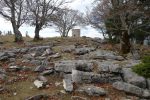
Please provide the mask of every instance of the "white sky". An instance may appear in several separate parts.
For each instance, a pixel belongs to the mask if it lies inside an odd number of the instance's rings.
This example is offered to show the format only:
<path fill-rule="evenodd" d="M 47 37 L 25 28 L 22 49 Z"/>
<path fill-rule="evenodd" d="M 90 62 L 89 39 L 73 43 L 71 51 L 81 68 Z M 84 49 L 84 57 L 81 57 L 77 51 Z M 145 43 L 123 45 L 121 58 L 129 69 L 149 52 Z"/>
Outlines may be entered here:
<path fill-rule="evenodd" d="M 74 2 L 70 4 L 68 4 L 68 7 L 73 9 L 80 10 L 78 11 L 84 12 L 86 11 L 86 7 L 91 8 L 91 3 L 92 5 L 93 0 L 74 0 Z M 102 37 L 102 35 L 97 31 L 89 26 L 85 27 L 87 28 L 81 28 L 81 36 L 94 37 Z M 57 30 L 51 27 L 47 28 L 46 28 L 40 31 L 40 36 L 43 37 L 49 37 L 60 36 L 60 34 L 55 31 Z M 2 32 L 11 30 L 12 32 L 12 27 L 10 22 L 7 21 L 0 17 L 0 29 Z M 25 35 L 26 31 L 28 31 L 28 35 L 32 37 L 34 37 L 34 27 L 32 27 L 28 25 L 25 25 L 21 26 L 19 30 L 20 30 L 23 35 Z M 68 34 L 71 35 L 71 32 Z"/>

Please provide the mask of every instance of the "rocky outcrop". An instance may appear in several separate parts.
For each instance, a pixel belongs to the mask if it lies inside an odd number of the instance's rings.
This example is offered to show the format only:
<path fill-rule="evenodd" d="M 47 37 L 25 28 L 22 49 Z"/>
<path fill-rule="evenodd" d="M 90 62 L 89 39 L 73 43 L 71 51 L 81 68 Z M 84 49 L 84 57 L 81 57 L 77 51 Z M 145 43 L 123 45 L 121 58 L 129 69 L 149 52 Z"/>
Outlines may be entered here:
<path fill-rule="evenodd" d="M 150 98 L 150 91 L 146 90 L 143 89 L 134 85 L 128 83 L 122 82 L 115 82 L 114 84 L 113 82 L 113 87 L 116 89 L 123 91 L 127 93 L 133 94 L 139 96 L 139 97 Z"/>
<path fill-rule="evenodd" d="M 144 77 L 140 76 L 133 72 L 131 68 L 123 68 L 122 70 L 123 74 L 123 77 L 125 81 L 134 85 L 142 88 L 146 88 L 146 79 Z"/>
<path fill-rule="evenodd" d="M 110 51 L 100 50 L 98 51 L 93 52 L 95 53 L 90 54 L 91 57 L 89 58 L 96 59 L 102 59 L 107 60 L 108 59 L 117 60 L 121 61 L 125 59 L 123 57 L 118 55 L 114 52 Z"/>
<path fill-rule="evenodd" d="M 85 72 L 76 70 L 72 70 L 72 78 L 73 82 L 78 83 L 112 83 L 118 81 L 122 81 L 122 78 L 120 76 L 112 74 L 106 73 L 108 74 L 104 73 L 106 74 L 98 74 L 91 72 Z"/>
<path fill-rule="evenodd" d="M 85 93 L 90 96 L 103 96 L 107 94 L 107 92 L 102 88 L 94 86 L 90 85 L 92 86 L 85 86 L 79 87 L 76 91 L 81 93 Z"/>

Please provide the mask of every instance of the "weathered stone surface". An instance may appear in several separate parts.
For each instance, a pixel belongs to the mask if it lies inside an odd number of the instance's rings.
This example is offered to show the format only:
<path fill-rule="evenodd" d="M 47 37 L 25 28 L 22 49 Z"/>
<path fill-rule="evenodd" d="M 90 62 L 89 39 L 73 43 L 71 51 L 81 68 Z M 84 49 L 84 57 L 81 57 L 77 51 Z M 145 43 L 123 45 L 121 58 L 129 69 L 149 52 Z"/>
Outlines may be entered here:
<path fill-rule="evenodd" d="M 25 54 L 24 56 L 23 54 L 23 59 L 25 59 L 30 60 L 35 58 L 29 54 Z"/>
<path fill-rule="evenodd" d="M 65 90 L 65 91 L 70 92 L 74 91 L 73 90 L 73 85 L 71 80 L 69 79 L 63 79 L 63 86 Z"/>
<path fill-rule="evenodd" d="M 41 75 L 46 76 L 44 75 L 49 75 L 55 72 L 54 71 L 53 69 L 50 70 L 46 70 L 41 73 Z"/>
<path fill-rule="evenodd" d="M 122 71 L 122 66 L 121 66 L 118 64 L 113 64 L 109 66 L 109 71 L 115 73 L 121 73 Z"/>
<path fill-rule="evenodd" d="M 67 79 L 72 81 L 72 74 L 64 74 L 64 79 Z"/>
<path fill-rule="evenodd" d="M 62 52 L 70 53 L 75 50 L 75 46 L 73 45 L 69 45 L 67 46 L 63 46 L 62 48 Z"/>
<path fill-rule="evenodd" d="M 56 59 L 54 58 L 60 58 L 62 56 L 58 53 L 57 53 L 55 54 L 54 54 L 48 57 L 51 59 L 52 58 Z"/>
<path fill-rule="evenodd" d="M 103 96 L 107 94 L 107 92 L 102 88 L 94 86 L 81 86 L 83 87 L 79 87 L 77 90 L 78 92 L 85 93 L 90 96 Z"/>
<path fill-rule="evenodd" d="M 91 82 L 94 83 L 110 83 L 111 84 L 117 81 L 122 81 L 122 80 L 121 76 L 107 73 L 108 74 L 93 74 L 92 79 L 91 77 Z"/>
<path fill-rule="evenodd" d="M 118 81 L 122 81 L 122 80 L 121 76 L 107 73 L 101 74 L 96 74 L 92 72 L 85 72 L 76 70 L 72 70 L 72 78 L 73 82 L 78 83 L 112 83 Z"/>
<path fill-rule="evenodd" d="M 125 59 L 121 56 L 118 56 L 115 52 L 102 50 L 98 50 L 100 51 L 95 51 L 93 54 L 92 53 L 90 58 L 97 59 L 108 59 L 117 60 L 121 61 Z"/>
<path fill-rule="evenodd" d="M 41 66 L 37 66 L 34 71 L 35 72 L 43 72 L 46 68 L 44 66 L 40 65 Z"/>
<path fill-rule="evenodd" d="M 103 62 L 99 62 L 98 65 L 98 71 L 99 73 L 104 72 L 109 72 L 109 66 L 113 63 L 109 61 L 105 61 Z"/>
<path fill-rule="evenodd" d="M 55 63 L 55 68 L 54 66 L 55 71 L 59 72 L 70 73 L 73 71 L 71 70 L 75 68 L 75 63 L 74 65 L 73 61 L 62 61 L 60 62 Z"/>
<path fill-rule="evenodd" d="M 2 73 L 0 73 L 0 80 L 3 81 L 6 79 L 6 74 Z"/>
<path fill-rule="evenodd" d="M 115 73 L 122 73 L 122 66 L 118 64 L 114 61 L 102 61 L 104 62 L 99 62 L 98 65 L 98 72 L 100 73 L 104 72 Z"/>
<path fill-rule="evenodd" d="M 131 84 L 123 82 L 115 82 L 114 84 L 113 82 L 113 87 L 116 89 L 129 93 L 136 95 L 140 97 L 150 98 L 150 92 L 146 90 L 143 89 Z"/>
<path fill-rule="evenodd" d="M 29 49 L 29 52 L 36 51 L 44 52 L 46 49 L 50 49 L 52 47 L 50 46 L 36 46 L 38 47 L 33 47 Z"/>
<path fill-rule="evenodd" d="M 20 51 L 20 53 L 27 53 L 28 52 L 28 48 L 22 48 Z"/>
<path fill-rule="evenodd" d="M 123 68 L 131 68 L 136 65 L 140 63 L 140 60 L 135 60 L 129 59 L 131 60 L 127 60 L 123 61 L 123 65 L 122 63 Z"/>
<path fill-rule="evenodd" d="M 35 95 L 27 98 L 24 100 L 47 100 L 48 99 L 48 95 L 44 94 L 37 94 L 39 95 Z"/>
<path fill-rule="evenodd" d="M 146 88 L 146 79 L 144 77 L 140 76 L 133 72 L 131 68 L 123 68 L 122 70 L 123 74 L 123 77 L 125 81 L 134 85 L 142 88 Z"/>
<path fill-rule="evenodd" d="M 78 69 L 76 70 L 91 72 L 92 71 L 94 67 L 93 68 L 93 63 L 89 61 L 83 60 L 67 60 L 65 61 L 56 62 L 55 64 L 55 67 L 54 67 L 56 71 L 60 72 L 71 73 L 72 71 L 72 69 Z"/>
<path fill-rule="evenodd" d="M 30 55 L 33 57 L 41 56 L 42 54 L 42 52 L 38 51 L 33 51 L 35 52 L 31 52 Z"/>
<path fill-rule="evenodd" d="M 76 61 L 75 66 L 76 69 L 81 71 L 90 72 L 92 71 L 94 67 L 93 68 L 93 63 L 90 62 L 85 60 L 78 60 L 80 61 Z"/>
<path fill-rule="evenodd" d="M 42 62 L 39 60 L 31 60 L 30 63 L 37 66 L 41 65 Z"/>
<path fill-rule="evenodd" d="M 38 80 L 43 82 L 46 83 L 48 82 L 48 79 L 45 77 L 41 75 L 37 77 Z"/>
<path fill-rule="evenodd" d="M 50 55 L 54 53 L 51 49 L 46 49 L 42 55 L 42 56 L 46 56 Z"/>
<path fill-rule="evenodd" d="M 24 71 L 31 71 L 32 69 L 32 68 L 27 66 L 23 66 L 21 70 Z"/>
<path fill-rule="evenodd" d="M 43 88 L 44 86 L 44 82 L 42 81 L 36 80 L 35 79 L 34 84 L 37 88 Z"/>
<path fill-rule="evenodd" d="M 90 100 L 84 97 L 77 96 L 73 96 L 72 95 L 71 100 Z"/>
<path fill-rule="evenodd" d="M 16 66 L 9 66 L 7 69 L 7 71 L 14 72 L 19 71 L 23 68 L 22 67 Z"/>
<path fill-rule="evenodd" d="M 80 83 L 86 82 L 87 83 L 91 83 L 92 80 L 91 79 L 93 75 L 93 73 L 89 72 L 84 72 L 76 70 L 72 70 L 72 78 L 73 82 Z"/>
<path fill-rule="evenodd" d="M 0 74 L 6 73 L 5 69 L 2 69 L 0 65 Z"/>
<path fill-rule="evenodd" d="M 16 54 L 12 52 L 0 52 L 0 61 L 5 60 L 9 59 L 7 58 L 12 58 L 16 57 Z"/>
<path fill-rule="evenodd" d="M 148 78 L 147 81 L 148 88 L 150 91 L 150 78 Z"/>
<path fill-rule="evenodd" d="M 83 48 L 79 48 L 75 49 L 75 50 L 74 54 L 79 55 L 83 55 L 90 52 L 95 50 L 95 48 L 91 48 L 85 47 Z"/>

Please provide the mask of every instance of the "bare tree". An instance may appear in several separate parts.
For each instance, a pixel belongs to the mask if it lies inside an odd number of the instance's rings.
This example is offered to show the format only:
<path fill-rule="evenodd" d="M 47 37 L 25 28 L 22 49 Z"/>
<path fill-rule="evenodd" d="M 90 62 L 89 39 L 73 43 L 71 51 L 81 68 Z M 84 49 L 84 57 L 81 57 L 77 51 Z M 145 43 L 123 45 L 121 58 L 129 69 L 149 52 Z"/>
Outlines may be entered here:
<path fill-rule="evenodd" d="M 138 20 L 145 16 L 146 15 L 142 12 L 141 12 L 139 8 L 141 7 L 141 1 L 139 0 L 97 0 L 99 1 L 97 6 L 96 7 L 97 12 L 99 14 L 100 18 L 98 19 L 102 19 L 103 22 L 104 20 L 105 28 L 107 31 L 111 31 L 116 32 L 115 34 L 119 35 L 120 39 L 120 49 L 122 53 L 126 53 L 130 52 L 131 46 L 130 40 L 131 36 L 131 33 L 138 27 L 136 26 L 140 27 L 141 26 L 137 24 Z"/>
<path fill-rule="evenodd" d="M 20 26 L 26 21 L 27 17 L 26 14 L 27 16 L 27 12 L 24 2 L 25 4 L 24 0 L 1 0 L 0 3 L 0 15 L 3 17 L 7 20 L 11 22 L 13 29 L 13 31 L 15 35 L 15 42 L 19 42 L 23 40 L 22 37 L 22 35 L 20 31 L 19 30 Z"/>
<path fill-rule="evenodd" d="M 42 28 L 47 26 L 48 25 L 48 21 L 49 21 L 51 17 L 59 8 L 60 7 L 64 4 L 67 3 L 65 0 L 26 0 L 27 2 L 28 7 L 30 11 L 30 20 L 28 21 L 32 22 L 30 24 L 34 26 L 35 26 L 35 33 L 34 40 L 40 40 L 40 38 L 39 33 Z"/>
<path fill-rule="evenodd" d="M 64 9 L 59 10 L 55 16 L 53 17 L 53 21 L 52 21 L 53 23 L 56 27 L 62 38 L 63 37 L 67 37 L 70 30 L 74 27 L 83 23 L 84 23 L 82 15 L 79 11 L 75 10 L 71 10 L 71 9 L 66 8 Z"/>

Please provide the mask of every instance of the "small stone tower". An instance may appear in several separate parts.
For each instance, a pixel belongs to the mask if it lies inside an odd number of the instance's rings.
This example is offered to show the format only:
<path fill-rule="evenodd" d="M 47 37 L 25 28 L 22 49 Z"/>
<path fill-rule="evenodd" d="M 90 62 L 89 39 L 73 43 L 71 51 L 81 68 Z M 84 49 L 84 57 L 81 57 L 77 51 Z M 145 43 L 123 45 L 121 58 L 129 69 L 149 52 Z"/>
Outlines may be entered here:
<path fill-rule="evenodd" d="M 80 29 L 72 29 L 72 37 L 77 38 L 81 37 L 80 36 Z"/>

